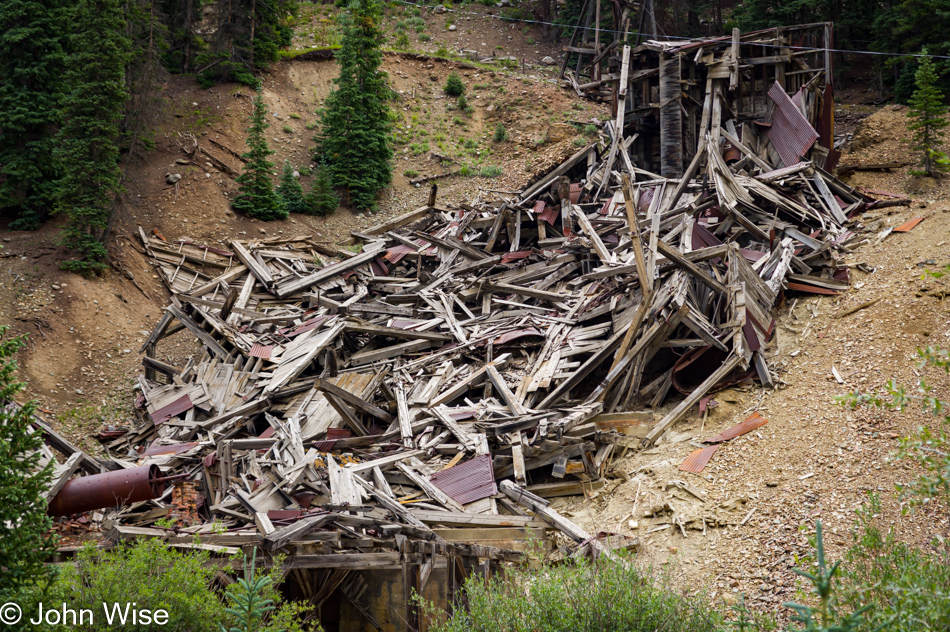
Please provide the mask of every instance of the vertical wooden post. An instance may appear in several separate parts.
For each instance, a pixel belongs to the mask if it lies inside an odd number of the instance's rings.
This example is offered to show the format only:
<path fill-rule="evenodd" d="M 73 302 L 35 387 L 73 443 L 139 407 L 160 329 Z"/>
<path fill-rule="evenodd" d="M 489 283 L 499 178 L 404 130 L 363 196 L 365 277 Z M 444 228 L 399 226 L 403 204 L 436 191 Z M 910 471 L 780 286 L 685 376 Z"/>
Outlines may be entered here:
<path fill-rule="evenodd" d="M 430 207 L 435 207 L 438 188 L 437 184 L 433 183 L 430 188 L 428 200 L 427 205 Z"/>

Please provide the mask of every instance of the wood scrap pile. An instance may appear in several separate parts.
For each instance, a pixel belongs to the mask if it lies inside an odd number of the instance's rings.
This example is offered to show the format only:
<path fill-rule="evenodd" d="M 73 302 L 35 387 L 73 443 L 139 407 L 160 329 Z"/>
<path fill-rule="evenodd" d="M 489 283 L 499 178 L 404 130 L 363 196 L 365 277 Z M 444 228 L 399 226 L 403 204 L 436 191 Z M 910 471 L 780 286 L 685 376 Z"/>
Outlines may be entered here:
<path fill-rule="evenodd" d="M 873 202 L 808 161 L 784 165 L 766 135 L 760 137 L 747 122 L 725 120 L 718 99 L 706 99 L 702 141 L 682 178 L 664 178 L 632 164 L 619 125 L 606 125 L 606 143 L 584 148 L 512 199 L 478 199 L 451 209 L 430 204 L 362 233 L 353 233 L 359 251 L 340 249 L 306 236 L 230 242 L 227 251 L 139 232 L 142 241 L 173 297 L 143 346 L 145 373 L 137 381 L 138 422 L 103 439 L 113 468 L 159 467 L 162 481 L 174 476 L 197 485 L 196 524 L 185 530 L 217 546 L 238 535 L 269 550 L 297 547 L 299 566 L 304 545 L 349 552 L 353 566 L 376 563 L 364 555 L 388 554 L 406 538 L 451 547 L 434 528 L 468 526 L 484 528 L 479 539 L 497 542 L 487 529 L 548 527 L 595 550 L 590 535 L 548 506 L 550 496 L 582 493 L 601 482 L 614 452 L 653 443 L 714 389 L 745 381 L 776 382 L 766 351 L 774 330 L 773 310 L 786 290 L 835 294 L 849 285 L 842 257 L 864 241 L 850 220 Z M 105 515 L 119 534 L 134 535 L 171 511 L 172 487 L 154 497 L 116 506 Z M 201 347 L 184 364 L 161 354 L 162 341 L 180 332 Z M 482 556 L 506 560 L 507 552 L 482 547 Z"/>

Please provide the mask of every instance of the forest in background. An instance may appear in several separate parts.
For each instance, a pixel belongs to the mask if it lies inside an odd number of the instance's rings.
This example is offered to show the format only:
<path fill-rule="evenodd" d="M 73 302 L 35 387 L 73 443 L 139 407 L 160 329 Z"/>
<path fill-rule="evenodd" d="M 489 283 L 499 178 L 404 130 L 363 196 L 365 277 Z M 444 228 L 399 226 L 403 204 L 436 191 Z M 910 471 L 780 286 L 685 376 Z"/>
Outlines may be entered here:
<path fill-rule="evenodd" d="M 168 73 L 191 75 L 202 86 L 233 82 L 256 86 L 256 72 L 280 59 L 280 50 L 290 46 L 299 3 L 294 0 L 5 0 L 0 6 L 0 211 L 11 220 L 11 229 L 34 230 L 56 213 L 68 216 L 63 243 L 77 255 L 64 266 L 84 274 L 102 269 L 108 257 L 104 244 L 122 185 L 123 171 L 133 153 L 154 147 L 153 135 Z M 728 34 L 735 26 L 743 30 L 833 20 L 837 48 L 882 53 L 868 56 L 838 55 L 836 78 L 851 76 L 858 59 L 864 76 L 872 77 L 879 94 L 891 93 L 901 102 L 912 94 L 917 52 L 945 57 L 950 51 L 944 32 L 950 24 L 950 0 L 709 0 L 657 0 L 643 4 L 653 11 L 642 24 L 655 24 L 658 37 L 707 37 Z M 521 2 L 499 10 L 507 20 L 535 20 L 562 25 L 549 30 L 550 39 L 569 37 L 583 5 L 582 0 Z M 612 10 L 602 11 L 601 29 L 613 27 Z M 947 60 L 937 58 L 937 71 L 944 78 Z M 477 0 L 492 7 L 493 0 Z"/>

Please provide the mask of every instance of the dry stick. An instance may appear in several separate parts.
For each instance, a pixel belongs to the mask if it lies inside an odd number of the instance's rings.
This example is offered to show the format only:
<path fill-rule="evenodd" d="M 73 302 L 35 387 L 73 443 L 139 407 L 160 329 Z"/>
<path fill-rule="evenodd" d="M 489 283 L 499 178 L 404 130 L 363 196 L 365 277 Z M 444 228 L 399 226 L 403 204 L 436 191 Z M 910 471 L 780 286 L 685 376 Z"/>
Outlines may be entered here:
<path fill-rule="evenodd" d="M 874 299 L 860 304 L 843 311 L 836 315 L 835 316 L 836 319 L 840 319 L 862 310 L 871 306 L 882 300 L 882 296 L 878 298 Z"/>

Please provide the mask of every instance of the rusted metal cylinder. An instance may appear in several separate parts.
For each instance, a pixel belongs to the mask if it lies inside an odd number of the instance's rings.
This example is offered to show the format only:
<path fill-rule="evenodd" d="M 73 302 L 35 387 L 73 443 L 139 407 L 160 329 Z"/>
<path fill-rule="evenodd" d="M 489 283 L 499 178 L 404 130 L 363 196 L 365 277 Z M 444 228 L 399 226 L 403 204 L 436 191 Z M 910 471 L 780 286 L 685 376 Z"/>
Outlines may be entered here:
<path fill-rule="evenodd" d="M 728 164 L 732 164 L 741 160 L 742 155 L 739 149 L 735 147 L 730 143 L 727 143 L 724 149 L 723 154 L 724 161 Z"/>
<path fill-rule="evenodd" d="M 161 473 L 158 465 L 149 465 L 71 479 L 49 503 L 47 512 L 51 516 L 63 516 L 153 499 L 160 496 L 165 486 L 161 479 Z"/>

